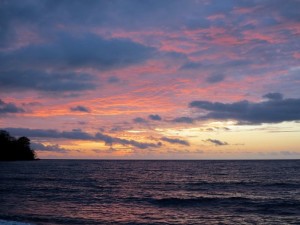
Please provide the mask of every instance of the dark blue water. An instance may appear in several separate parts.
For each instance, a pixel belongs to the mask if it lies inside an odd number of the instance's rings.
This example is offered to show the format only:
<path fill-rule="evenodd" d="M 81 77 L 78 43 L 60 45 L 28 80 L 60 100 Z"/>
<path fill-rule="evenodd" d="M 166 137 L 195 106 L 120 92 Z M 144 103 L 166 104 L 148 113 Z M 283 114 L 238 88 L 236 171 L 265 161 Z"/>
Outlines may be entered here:
<path fill-rule="evenodd" d="M 9 224 L 9 221 L 19 221 L 24 223 L 53 225 L 64 224 L 177 224 L 300 224 L 300 160 L 278 161 L 102 161 L 80 160 L 41 160 L 30 162 L 0 162 L 0 224 Z"/>

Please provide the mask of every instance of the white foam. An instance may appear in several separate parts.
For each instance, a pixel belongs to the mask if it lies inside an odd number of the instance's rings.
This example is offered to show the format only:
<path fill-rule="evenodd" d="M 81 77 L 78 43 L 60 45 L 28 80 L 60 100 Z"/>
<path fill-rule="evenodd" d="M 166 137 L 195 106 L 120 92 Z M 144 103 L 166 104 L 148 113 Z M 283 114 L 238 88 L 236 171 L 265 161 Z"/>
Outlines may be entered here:
<path fill-rule="evenodd" d="M 18 222 L 16 221 L 11 221 L 3 220 L 0 219 L 0 225 L 33 225 L 29 223 Z"/>

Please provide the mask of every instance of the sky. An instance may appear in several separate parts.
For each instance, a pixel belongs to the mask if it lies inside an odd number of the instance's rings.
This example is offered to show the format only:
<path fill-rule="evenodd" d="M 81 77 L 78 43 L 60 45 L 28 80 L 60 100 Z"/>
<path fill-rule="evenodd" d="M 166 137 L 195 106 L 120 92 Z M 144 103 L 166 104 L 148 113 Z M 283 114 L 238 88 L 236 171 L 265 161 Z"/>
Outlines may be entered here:
<path fill-rule="evenodd" d="M 39 158 L 107 159 L 300 159 L 300 0 L 159 0 L 112 0 L 106 1 L 80 0 L 0 0 L 0 128 L 17 137 L 28 136 Z"/>

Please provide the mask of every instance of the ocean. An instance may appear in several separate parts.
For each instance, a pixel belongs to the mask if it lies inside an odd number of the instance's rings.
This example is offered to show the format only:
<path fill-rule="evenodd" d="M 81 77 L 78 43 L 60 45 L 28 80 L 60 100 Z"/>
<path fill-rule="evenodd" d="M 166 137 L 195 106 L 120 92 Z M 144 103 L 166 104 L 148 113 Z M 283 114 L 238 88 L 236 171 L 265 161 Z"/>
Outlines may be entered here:
<path fill-rule="evenodd" d="M 0 162 L 0 225 L 24 225 L 101 224 L 134 225 L 205 224 L 209 225 L 216 224 L 300 224 L 300 160 L 240 161 L 185 161 L 99 160 L 41 160 L 37 161 L 11 162 Z"/>

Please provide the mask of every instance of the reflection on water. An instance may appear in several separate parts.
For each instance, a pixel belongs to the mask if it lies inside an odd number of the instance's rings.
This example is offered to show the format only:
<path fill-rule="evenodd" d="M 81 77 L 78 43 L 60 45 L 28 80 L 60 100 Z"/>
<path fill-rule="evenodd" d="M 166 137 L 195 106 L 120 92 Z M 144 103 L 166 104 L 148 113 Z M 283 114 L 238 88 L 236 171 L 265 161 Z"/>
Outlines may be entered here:
<path fill-rule="evenodd" d="M 34 162 L 0 162 L 0 196 L 1 200 L 0 213 L 0 219 L 21 221 L 36 224 L 183 224 L 285 224 L 295 224 L 299 223 L 300 207 L 300 161 L 154 161 L 103 161 L 81 160 L 43 160 Z"/>

